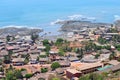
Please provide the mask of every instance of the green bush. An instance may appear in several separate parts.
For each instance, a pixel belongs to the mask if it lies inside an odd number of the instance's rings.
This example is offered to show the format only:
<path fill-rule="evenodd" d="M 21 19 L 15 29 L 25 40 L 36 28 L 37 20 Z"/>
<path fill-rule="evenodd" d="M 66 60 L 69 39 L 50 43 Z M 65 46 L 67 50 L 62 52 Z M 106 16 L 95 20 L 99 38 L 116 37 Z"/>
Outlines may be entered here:
<path fill-rule="evenodd" d="M 49 72 L 48 71 L 48 69 L 46 68 L 41 68 L 41 73 Z"/>
<path fill-rule="evenodd" d="M 105 80 L 103 76 L 99 74 L 95 73 L 91 73 L 91 74 L 86 75 L 79 78 L 79 80 Z"/>
<path fill-rule="evenodd" d="M 26 69 L 25 68 L 21 68 L 21 71 L 26 71 Z"/>
<path fill-rule="evenodd" d="M 27 74 L 23 77 L 28 78 L 29 78 L 33 76 L 33 74 Z"/>
<path fill-rule="evenodd" d="M 53 62 L 55 63 L 52 63 L 51 67 L 54 71 L 55 69 L 60 67 L 60 64 L 57 62 Z"/>

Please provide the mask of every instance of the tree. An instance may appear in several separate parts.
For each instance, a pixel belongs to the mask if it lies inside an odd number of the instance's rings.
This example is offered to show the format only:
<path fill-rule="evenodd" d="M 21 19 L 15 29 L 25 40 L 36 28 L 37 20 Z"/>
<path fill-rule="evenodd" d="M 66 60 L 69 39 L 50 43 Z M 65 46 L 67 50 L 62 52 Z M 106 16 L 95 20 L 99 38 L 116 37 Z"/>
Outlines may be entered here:
<path fill-rule="evenodd" d="M 8 36 L 10 35 L 6 36 L 6 41 L 9 42 L 10 40 L 10 36 Z"/>
<path fill-rule="evenodd" d="M 38 34 L 33 34 L 32 33 L 31 38 L 33 41 L 34 44 L 36 40 L 37 40 L 39 36 Z"/>
<path fill-rule="evenodd" d="M 64 40 L 62 38 L 58 38 L 55 43 L 55 45 L 59 46 L 62 45 L 62 44 Z"/>
<path fill-rule="evenodd" d="M 60 64 L 57 62 L 53 62 L 55 63 L 52 63 L 51 67 L 54 71 L 55 69 L 60 67 Z"/>
<path fill-rule="evenodd" d="M 11 59 L 11 57 L 13 53 L 13 51 L 11 50 L 8 51 L 8 55 Z"/>
<path fill-rule="evenodd" d="M 0 65 L 2 65 L 3 61 L 4 60 L 0 59 Z"/>
<path fill-rule="evenodd" d="M 15 70 L 15 72 L 14 73 L 16 78 L 18 79 L 22 79 L 23 77 L 20 70 Z"/>
<path fill-rule="evenodd" d="M 75 48 L 74 52 L 77 53 L 79 53 L 80 49 L 79 51 L 79 48 Z"/>
<path fill-rule="evenodd" d="M 102 44 L 106 44 L 107 42 L 107 40 L 103 39 L 105 38 L 99 37 L 98 40 L 99 43 Z"/>
<path fill-rule="evenodd" d="M 26 74 L 24 77 L 28 79 L 29 78 L 33 76 L 33 74 Z"/>
<path fill-rule="evenodd" d="M 14 71 L 10 70 L 6 73 L 6 80 L 16 80 L 16 78 L 14 74 Z"/>
<path fill-rule="evenodd" d="M 48 69 L 46 68 L 41 68 L 41 73 L 49 72 L 48 71 Z"/>
<path fill-rule="evenodd" d="M 104 80 L 103 76 L 99 74 L 95 73 L 93 73 L 89 75 L 89 79 L 92 80 Z"/>
<path fill-rule="evenodd" d="M 27 64 L 29 61 L 29 57 L 26 57 L 24 61 L 24 64 Z"/>
<path fill-rule="evenodd" d="M 4 70 L 4 68 L 2 67 L 0 67 L 0 72 L 3 72 Z"/>
<path fill-rule="evenodd" d="M 63 43 L 64 40 L 62 38 L 58 38 L 56 41 L 56 43 Z"/>
<path fill-rule="evenodd" d="M 5 80 L 14 80 L 23 79 L 23 77 L 21 73 L 21 70 L 18 70 L 12 67 L 14 66 L 10 65 L 8 69 L 5 70 L 5 77 L 6 75 Z"/>
<path fill-rule="evenodd" d="M 95 57 L 97 60 L 99 58 L 100 54 L 96 54 Z"/>
<path fill-rule="evenodd" d="M 115 58 L 116 54 L 113 52 L 112 52 L 109 57 L 109 60 L 111 60 Z"/>
<path fill-rule="evenodd" d="M 46 51 L 46 55 L 49 56 L 49 51 Z"/>
<path fill-rule="evenodd" d="M 25 68 L 21 68 L 21 71 L 26 71 L 26 69 Z"/>
<path fill-rule="evenodd" d="M 104 47 L 106 48 L 104 49 L 110 50 L 111 48 L 112 47 L 108 45 Z"/>
<path fill-rule="evenodd" d="M 104 77 L 101 75 L 96 73 L 93 73 L 86 75 L 79 78 L 79 80 L 104 80 Z"/>
<path fill-rule="evenodd" d="M 58 52 L 59 56 L 64 56 L 65 52 L 64 54 L 64 51 L 60 51 Z"/>
<path fill-rule="evenodd" d="M 81 80 L 90 80 L 89 77 L 89 75 L 84 75 L 86 76 L 82 76 L 78 79 Z"/>
<path fill-rule="evenodd" d="M 118 51 L 120 51 L 120 48 L 117 48 Z"/>
<path fill-rule="evenodd" d="M 97 51 L 98 50 L 101 50 L 102 48 L 102 46 L 96 46 Z"/>
<path fill-rule="evenodd" d="M 83 53 L 83 49 L 81 49 L 83 48 L 79 49 L 78 56 L 77 57 L 81 59 L 82 58 L 84 54 Z"/>
<path fill-rule="evenodd" d="M 46 46 L 45 51 L 48 52 L 50 51 L 50 45 L 46 44 Z"/>
<path fill-rule="evenodd" d="M 49 42 L 46 38 L 44 41 L 43 39 L 43 44 L 44 46 L 49 45 L 51 44 Z"/>

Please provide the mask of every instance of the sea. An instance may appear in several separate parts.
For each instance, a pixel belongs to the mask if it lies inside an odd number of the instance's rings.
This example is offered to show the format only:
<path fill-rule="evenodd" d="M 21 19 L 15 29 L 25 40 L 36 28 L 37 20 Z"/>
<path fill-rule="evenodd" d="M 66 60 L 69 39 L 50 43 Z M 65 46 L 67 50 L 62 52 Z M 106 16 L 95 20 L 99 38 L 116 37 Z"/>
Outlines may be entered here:
<path fill-rule="evenodd" d="M 120 0 L 0 0 L 0 28 L 9 27 L 20 27 L 37 28 L 44 29 L 44 33 L 55 35 L 59 34 L 58 30 L 60 29 L 61 25 L 55 23 L 59 21 L 70 20 L 82 20 L 96 22 L 115 23 L 113 22 L 120 19 Z M 49 33 L 50 32 L 52 33 Z"/>

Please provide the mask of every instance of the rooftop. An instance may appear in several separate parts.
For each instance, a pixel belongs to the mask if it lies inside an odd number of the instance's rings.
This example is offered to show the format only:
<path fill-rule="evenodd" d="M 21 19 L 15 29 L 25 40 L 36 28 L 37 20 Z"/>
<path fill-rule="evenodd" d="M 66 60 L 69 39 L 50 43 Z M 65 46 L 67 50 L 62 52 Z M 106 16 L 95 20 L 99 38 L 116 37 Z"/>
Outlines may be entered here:
<path fill-rule="evenodd" d="M 68 69 L 65 71 L 68 71 L 73 74 L 80 73 L 81 73 L 81 72 L 75 69 Z"/>
<path fill-rule="evenodd" d="M 112 60 L 108 62 L 109 64 L 114 65 L 118 65 L 120 62 L 119 62 L 116 60 Z"/>
<path fill-rule="evenodd" d="M 77 70 L 81 71 L 84 70 L 96 67 L 104 65 L 102 63 L 98 62 L 94 63 L 84 63 L 80 66 L 77 67 Z"/>

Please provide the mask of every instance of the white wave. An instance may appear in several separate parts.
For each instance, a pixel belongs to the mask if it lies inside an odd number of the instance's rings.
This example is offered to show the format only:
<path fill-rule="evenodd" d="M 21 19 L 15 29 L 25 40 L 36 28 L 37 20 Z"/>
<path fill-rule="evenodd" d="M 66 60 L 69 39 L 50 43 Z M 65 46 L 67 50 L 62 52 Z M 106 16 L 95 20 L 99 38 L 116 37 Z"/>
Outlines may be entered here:
<path fill-rule="evenodd" d="M 69 16 L 67 17 L 71 20 L 73 20 L 78 19 L 83 17 L 85 16 L 81 15 L 75 14 L 76 15 Z"/>
<path fill-rule="evenodd" d="M 115 20 L 120 20 L 120 16 L 118 15 L 114 15 L 114 20 L 117 21 Z"/>
<path fill-rule="evenodd" d="M 58 19 L 57 20 L 50 23 L 50 25 L 55 25 L 56 23 L 64 21 L 65 20 Z"/>
<path fill-rule="evenodd" d="M 6 26 L 2 26 L 2 28 L 6 28 L 11 27 L 20 28 L 27 27 L 29 26 L 24 26 L 12 25 L 8 25 Z"/>
<path fill-rule="evenodd" d="M 74 14 L 76 15 L 69 16 L 67 17 L 71 20 L 96 20 L 96 18 L 94 17 L 84 16 L 86 15 Z"/>
<path fill-rule="evenodd" d="M 43 29 L 39 27 L 34 27 L 23 25 L 24 26 L 14 25 L 6 25 L 8 26 L 3 26 L 0 28 L 6 28 L 11 27 L 20 28 L 24 28 L 37 29 Z"/>

